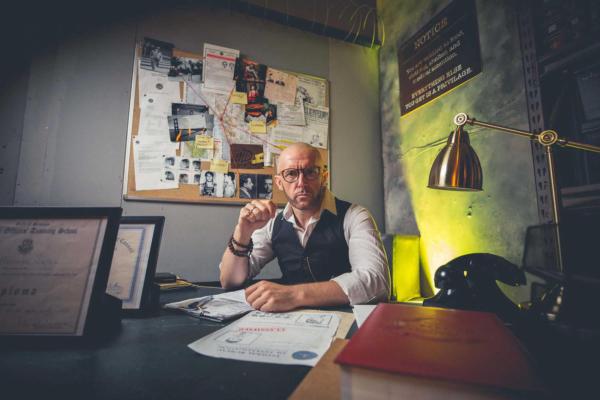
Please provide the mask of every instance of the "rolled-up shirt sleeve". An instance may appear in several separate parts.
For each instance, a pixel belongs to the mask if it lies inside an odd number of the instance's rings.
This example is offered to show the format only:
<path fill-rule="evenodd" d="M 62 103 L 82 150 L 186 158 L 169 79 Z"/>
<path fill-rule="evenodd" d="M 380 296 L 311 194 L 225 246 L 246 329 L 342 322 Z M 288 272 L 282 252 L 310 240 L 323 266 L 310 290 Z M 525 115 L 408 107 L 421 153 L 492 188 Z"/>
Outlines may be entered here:
<path fill-rule="evenodd" d="M 349 250 L 349 259 L 351 267 L 351 272 L 345 273 L 336 277 L 332 278 L 341 288 L 348 298 L 351 305 L 384 301 L 388 301 L 390 297 L 390 277 L 387 258 L 376 224 L 368 210 L 361 206 L 354 204 L 347 210 L 344 221 L 344 234 Z"/>
<path fill-rule="evenodd" d="M 263 228 L 258 229 L 252 234 L 253 248 L 249 260 L 249 274 L 248 279 L 255 277 L 267 263 L 274 259 L 274 254 L 271 241 L 274 219 L 273 217 Z"/>

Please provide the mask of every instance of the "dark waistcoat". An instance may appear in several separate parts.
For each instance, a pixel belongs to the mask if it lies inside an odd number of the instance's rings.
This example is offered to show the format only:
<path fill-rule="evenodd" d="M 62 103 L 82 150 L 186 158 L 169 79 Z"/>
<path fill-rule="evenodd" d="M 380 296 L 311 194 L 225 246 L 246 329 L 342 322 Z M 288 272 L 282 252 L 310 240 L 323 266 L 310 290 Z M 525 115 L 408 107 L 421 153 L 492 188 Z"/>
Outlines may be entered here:
<path fill-rule="evenodd" d="M 283 274 L 283 281 L 288 284 L 321 281 L 325 281 L 346 272 L 350 272 L 351 268 L 348 256 L 348 246 L 344 237 L 343 224 L 345 215 L 351 204 L 335 198 L 337 216 L 327 210 L 323 211 L 320 218 L 309 239 L 304 249 L 292 224 L 284 219 L 283 212 L 279 213 L 274 222 L 272 237 L 272 247 Z"/>

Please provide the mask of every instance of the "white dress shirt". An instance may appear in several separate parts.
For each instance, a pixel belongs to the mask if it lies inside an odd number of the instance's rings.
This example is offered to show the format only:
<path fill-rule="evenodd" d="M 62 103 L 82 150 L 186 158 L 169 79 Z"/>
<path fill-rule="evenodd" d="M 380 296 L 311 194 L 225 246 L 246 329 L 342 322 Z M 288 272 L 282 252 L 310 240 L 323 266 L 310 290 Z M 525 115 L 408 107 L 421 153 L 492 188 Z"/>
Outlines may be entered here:
<path fill-rule="evenodd" d="M 333 278 L 347 296 L 351 305 L 358 304 L 363 304 L 375 301 L 388 301 L 390 294 L 390 279 L 387 259 L 376 224 L 367 209 L 353 203 L 346 212 L 343 224 L 344 236 L 348 246 L 351 271 Z M 271 241 L 275 217 L 268 222 L 264 227 L 255 231 L 252 236 L 254 245 L 249 262 L 249 278 L 257 275 L 265 264 L 274 259 L 274 254 Z M 308 221 L 305 228 L 298 226 L 289 202 L 283 210 L 283 218 L 291 223 L 298 236 L 301 245 L 305 247 L 320 218 L 322 211 L 327 210 L 337 216 L 337 212 L 334 195 L 326 189 L 320 211 Z"/>

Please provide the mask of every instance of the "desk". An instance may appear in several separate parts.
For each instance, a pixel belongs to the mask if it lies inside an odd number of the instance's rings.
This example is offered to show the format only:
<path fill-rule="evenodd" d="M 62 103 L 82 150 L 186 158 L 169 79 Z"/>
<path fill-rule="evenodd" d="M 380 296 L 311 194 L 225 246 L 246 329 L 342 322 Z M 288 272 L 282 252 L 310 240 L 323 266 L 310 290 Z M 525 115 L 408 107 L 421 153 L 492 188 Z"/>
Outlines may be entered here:
<path fill-rule="evenodd" d="M 129 399 L 282 399 L 287 398 L 310 370 L 308 366 L 293 366 L 248 362 L 207 357 L 194 352 L 186 346 L 201 337 L 222 328 L 225 324 L 201 320 L 179 313 L 161 310 L 157 316 L 145 318 L 123 318 L 120 331 L 106 342 L 92 346 L 55 349 L 21 350 L 0 349 L 0 386 L 3 398 L 19 400 L 26 399 Z M 221 292 L 220 288 L 202 288 L 162 294 L 161 304 Z"/>

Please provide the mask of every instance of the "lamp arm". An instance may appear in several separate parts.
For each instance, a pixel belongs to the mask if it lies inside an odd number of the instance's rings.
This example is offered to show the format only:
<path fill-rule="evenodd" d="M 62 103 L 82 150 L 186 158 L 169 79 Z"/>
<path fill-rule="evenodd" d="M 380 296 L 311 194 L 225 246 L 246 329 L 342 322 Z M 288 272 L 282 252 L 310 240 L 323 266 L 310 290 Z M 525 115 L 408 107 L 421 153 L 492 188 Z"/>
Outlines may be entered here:
<path fill-rule="evenodd" d="M 454 123 L 458 126 L 463 126 L 467 124 L 494 129 L 516 135 L 526 137 L 537 141 L 544 146 L 548 165 L 550 189 L 553 219 L 556 238 L 555 248 L 557 253 L 559 271 L 564 271 L 559 224 L 560 220 L 558 187 L 556 182 L 555 163 L 552 149 L 552 145 L 555 144 L 566 147 L 571 147 L 600 153 L 600 147 L 573 142 L 558 138 L 558 134 L 554 131 L 550 130 L 543 131 L 539 134 L 535 134 L 531 132 L 502 126 L 475 120 L 464 113 L 459 113 L 454 118 Z"/>
<path fill-rule="evenodd" d="M 459 126 L 462 126 L 466 124 L 493 129 L 520 136 L 529 138 L 537 141 L 542 145 L 546 147 L 556 144 L 562 147 L 566 147 L 598 153 L 600 153 L 600 146 L 582 143 L 559 138 L 558 133 L 553 130 L 546 130 L 537 134 L 527 131 L 512 128 L 499 125 L 476 120 L 464 113 L 459 113 L 454 118 L 454 123 Z"/>

